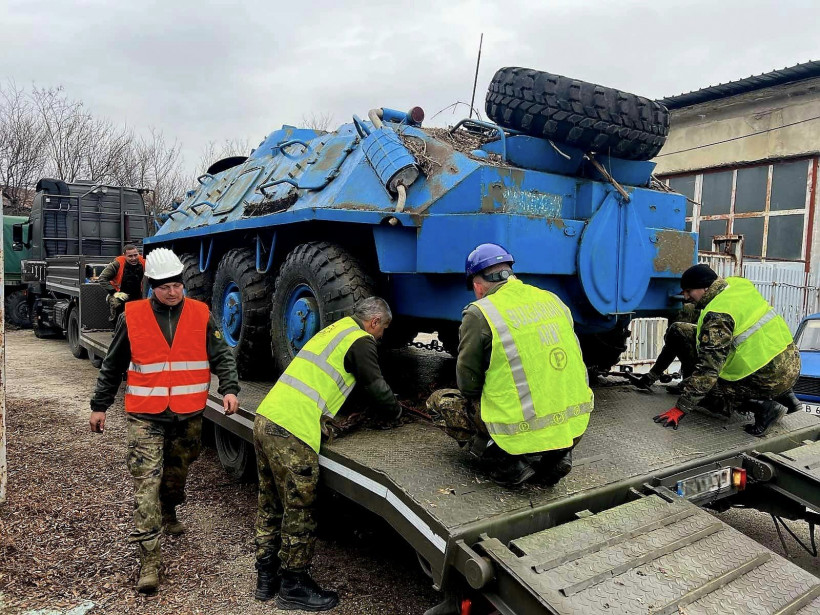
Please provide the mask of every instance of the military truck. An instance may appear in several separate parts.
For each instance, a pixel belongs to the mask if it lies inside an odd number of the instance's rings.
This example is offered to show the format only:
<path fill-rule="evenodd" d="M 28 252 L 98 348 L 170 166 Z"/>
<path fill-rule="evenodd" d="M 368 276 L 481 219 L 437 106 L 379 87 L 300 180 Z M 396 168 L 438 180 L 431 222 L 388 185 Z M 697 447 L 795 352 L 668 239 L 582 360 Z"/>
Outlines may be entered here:
<path fill-rule="evenodd" d="M 21 261 L 27 257 L 28 250 L 16 252 L 11 249 L 13 242 L 13 225 L 25 222 L 27 218 L 20 216 L 3 215 L 3 235 L 5 249 L 4 258 L 4 300 L 5 318 L 8 323 L 19 328 L 27 328 L 31 326 L 26 285 L 22 283 L 21 270 Z"/>
<path fill-rule="evenodd" d="M 695 261 L 696 235 L 685 231 L 685 199 L 653 181 L 651 159 L 661 147 L 669 125 L 665 109 L 645 98 L 539 71 L 506 67 L 495 75 L 486 101 L 491 122 L 467 119 L 448 129 L 423 128 L 420 108 L 404 112 L 380 106 L 329 133 L 286 126 L 269 134 L 249 157 L 233 157 L 213 163 L 145 247 L 172 247 L 184 260 L 187 293 L 208 302 L 237 358 L 242 378 L 239 413 L 226 417 L 214 385 L 205 414 L 214 425 L 218 457 L 229 474 L 240 479 L 254 473 L 252 429 L 255 410 L 283 368 L 315 332 L 348 312 L 356 300 L 376 292 L 393 306 L 392 351 L 384 353 L 386 376 L 413 416 L 391 432 L 361 430 L 323 445 L 319 458 L 323 484 L 383 518 L 410 544 L 444 601 L 427 615 L 578 613 L 820 613 L 820 580 L 709 515 L 703 507 L 754 506 L 782 518 L 816 522 L 820 511 L 820 421 L 807 413 L 791 414 L 761 439 L 741 430 L 742 419 L 689 414 L 678 431 L 662 429 L 650 419 L 675 404 L 673 395 L 638 393 L 612 377 L 593 379 L 596 402 L 589 429 L 576 449 L 574 470 L 556 486 L 532 485 L 513 492 L 490 481 L 480 459 L 471 458 L 424 416 L 423 393 L 452 380 L 460 309 L 474 297 L 464 287 L 463 258 L 477 243 L 502 242 L 516 258 L 516 275 L 558 294 L 571 308 L 592 374 L 604 374 L 617 362 L 631 316 L 661 314 L 679 306 L 679 274 Z M 83 334 L 104 353 L 111 334 L 89 331 Z"/>
<path fill-rule="evenodd" d="M 34 332 L 37 337 L 65 337 L 72 355 L 84 359 L 90 351 L 79 336 L 82 330 L 111 330 L 105 292 L 95 280 L 105 266 L 123 251 L 123 246 L 128 243 L 140 244 L 149 234 L 149 222 L 143 199 L 144 190 L 93 183 L 67 183 L 60 180 L 44 178 L 38 181 L 29 219 L 13 224 L 12 249 L 17 252 L 27 250 L 27 256 L 21 262 L 21 273 Z M 92 359 L 98 361 L 105 353 L 91 348 Z"/>

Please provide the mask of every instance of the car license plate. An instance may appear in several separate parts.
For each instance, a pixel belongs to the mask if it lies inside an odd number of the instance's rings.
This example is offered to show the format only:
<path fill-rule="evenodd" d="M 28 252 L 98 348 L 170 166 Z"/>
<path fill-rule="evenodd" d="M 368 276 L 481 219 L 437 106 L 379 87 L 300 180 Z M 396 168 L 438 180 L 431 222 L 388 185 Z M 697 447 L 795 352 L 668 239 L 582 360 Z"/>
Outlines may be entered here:
<path fill-rule="evenodd" d="M 820 416 L 820 404 L 814 403 L 809 403 L 803 402 L 805 412 L 819 416 Z"/>
<path fill-rule="evenodd" d="M 676 491 L 679 496 L 689 499 L 731 487 L 732 483 L 732 468 L 722 468 L 676 482 Z"/>

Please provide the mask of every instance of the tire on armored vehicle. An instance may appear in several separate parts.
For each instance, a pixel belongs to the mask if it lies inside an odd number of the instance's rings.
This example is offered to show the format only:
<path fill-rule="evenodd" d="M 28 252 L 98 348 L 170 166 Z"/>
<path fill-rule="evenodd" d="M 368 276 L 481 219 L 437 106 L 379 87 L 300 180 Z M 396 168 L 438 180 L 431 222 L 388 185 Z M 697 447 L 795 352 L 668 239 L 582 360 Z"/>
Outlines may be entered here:
<path fill-rule="evenodd" d="M 271 314 L 271 350 L 278 369 L 283 371 L 298 352 L 313 335 L 333 322 L 351 313 L 354 305 L 359 301 L 371 295 L 375 284 L 364 268 L 355 257 L 342 247 L 328 242 L 312 242 L 297 246 L 286 258 L 278 274 L 273 295 Z"/>
<path fill-rule="evenodd" d="M 272 287 L 270 279 L 256 270 L 255 253 L 253 249 L 237 248 L 229 251 L 223 256 L 216 271 L 211 302 L 212 312 L 225 340 L 232 349 L 236 360 L 240 378 L 251 378 L 255 376 L 270 376 L 270 329 L 269 325 L 270 299 Z"/>
<path fill-rule="evenodd" d="M 221 465 L 230 477 L 240 482 L 250 482 L 256 475 L 255 453 L 253 445 L 227 429 L 218 425 L 214 425 L 213 435 L 218 457 Z"/>
<path fill-rule="evenodd" d="M 191 253 L 185 253 L 179 256 L 185 268 L 182 273 L 182 277 L 186 292 L 186 296 L 211 304 L 212 292 L 214 279 L 212 270 L 200 272 L 199 267 L 199 257 Z"/>
<path fill-rule="evenodd" d="M 620 357 L 627 348 L 627 340 L 630 335 L 629 326 L 629 318 L 620 320 L 613 330 L 599 333 L 578 335 L 578 338 L 586 366 L 591 372 L 604 373 L 609 371 L 619 362 Z"/>
<path fill-rule="evenodd" d="M 486 99 L 486 111 L 490 119 L 504 127 L 520 131 L 532 136 L 549 139 L 581 149 L 633 160 L 648 160 L 656 156 L 665 142 L 669 129 L 669 112 L 662 104 L 644 97 L 546 72 L 517 67 L 506 67 L 498 70 L 490 83 Z"/>
<path fill-rule="evenodd" d="M 32 326 L 30 313 L 25 290 L 17 290 L 7 295 L 5 299 L 5 316 L 8 323 L 19 328 L 29 328 Z"/>

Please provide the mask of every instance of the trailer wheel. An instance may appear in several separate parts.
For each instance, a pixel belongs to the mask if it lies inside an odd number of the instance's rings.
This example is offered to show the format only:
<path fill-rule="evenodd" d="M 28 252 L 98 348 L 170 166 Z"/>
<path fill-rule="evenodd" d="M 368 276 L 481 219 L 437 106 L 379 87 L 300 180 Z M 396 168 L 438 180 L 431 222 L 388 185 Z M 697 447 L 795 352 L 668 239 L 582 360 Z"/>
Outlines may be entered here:
<path fill-rule="evenodd" d="M 70 351 L 75 358 L 84 359 L 87 357 L 87 351 L 80 343 L 80 330 L 78 309 L 75 306 L 70 312 L 67 321 L 66 337 Z"/>
<path fill-rule="evenodd" d="M 486 98 L 486 110 L 489 117 L 498 124 L 537 137 L 549 139 L 588 151 L 592 151 L 632 160 L 649 160 L 657 154 L 664 144 L 669 131 L 669 112 L 662 104 L 644 97 L 546 72 L 516 67 L 506 67 L 498 70 L 491 81 Z"/>
<path fill-rule="evenodd" d="M 214 282 L 212 269 L 205 272 L 199 272 L 199 256 L 189 253 L 185 253 L 179 257 L 185 267 L 182 274 L 182 278 L 185 289 L 186 296 L 210 304 L 211 302 L 211 294 Z"/>
<path fill-rule="evenodd" d="M 30 312 L 27 300 L 27 295 L 25 290 L 17 290 L 7 295 L 5 301 L 6 319 L 9 324 L 19 328 L 31 328 L 32 324 L 31 321 Z"/>
<path fill-rule="evenodd" d="M 279 370 L 283 371 L 307 341 L 321 329 L 351 313 L 355 303 L 371 295 L 375 284 L 358 260 L 342 247 L 326 242 L 313 242 L 297 246 L 287 257 L 280 269 L 273 295 L 271 314 L 271 347 L 273 356 Z"/>
<path fill-rule="evenodd" d="M 216 272 L 213 285 L 212 312 L 226 341 L 233 351 L 240 377 L 245 378 L 261 375 L 270 376 L 270 313 L 271 281 L 266 275 L 257 273 L 254 250 L 244 249 L 231 249 L 223 257 Z"/>
<path fill-rule="evenodd" d="M 241 482 L 249 482 L 256 474 L 255 452 L 252 445 L 223 427 L 214 425 L 214 438 L 218 457 L 221 464 L 230 477 Z"/>

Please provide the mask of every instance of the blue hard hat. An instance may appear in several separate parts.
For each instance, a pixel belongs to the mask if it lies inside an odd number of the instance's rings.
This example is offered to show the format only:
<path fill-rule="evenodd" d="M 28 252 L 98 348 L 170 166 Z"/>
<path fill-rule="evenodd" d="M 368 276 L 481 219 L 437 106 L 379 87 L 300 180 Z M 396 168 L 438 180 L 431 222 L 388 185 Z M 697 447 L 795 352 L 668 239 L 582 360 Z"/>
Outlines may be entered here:
<path fill-rule="evenodd" d="M 508 263 L 512 265 L 515 262 L 513 257 L 502 245 L 491 243 L 485 243 L 478 246 L 467 256 L 465 264 L 465 273 L 469 282 L 473 276 L 487 268 L 500 263 Z"/>

